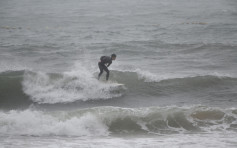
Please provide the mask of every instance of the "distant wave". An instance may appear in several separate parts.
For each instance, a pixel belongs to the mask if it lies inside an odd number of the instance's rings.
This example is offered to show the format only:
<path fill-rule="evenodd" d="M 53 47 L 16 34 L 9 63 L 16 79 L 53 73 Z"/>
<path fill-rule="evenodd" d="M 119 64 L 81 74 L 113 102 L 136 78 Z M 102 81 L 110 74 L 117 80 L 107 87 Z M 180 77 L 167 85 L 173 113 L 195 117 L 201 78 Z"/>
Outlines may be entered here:
<path fill-rule="evenodd" d="M 212 54 L 214 55 L 218 53 L 217 51 L 227 54 L 231 52 L 235 53 L 235 49 L 237 48 L 237 44 L 233 43 L 206 43 L 202 42 L 188 43 L 179 43 L 181 42 L 175 43 L 171 43 L 158 40 L 145 40 L 141 41 L 130 41 L 118 43 L 114 43 L 112 47 L 117 47 L 124 50 L 120 50 L 119 49 L 118 54 L 132 55 L 131 56 L 136 54 L 143 55 L 160 55 L 167 54 L 167 51 L 170 51 L 170 49 L 176 49 L 171 51 L 175 53 L 189 54 L 202 53 L 207 53 Z M 108 52 L 105 48 L 104 52 Z M 155 49 L 160 49 L 158 50 Z"/>
<path fill-rule="evenodd" d="M 0 135 L 12 135 L 45 136 L 53 135 L 66 136 L 106 136 L 116 134 L 166 134 L 172 134 L 184 132 L 216 132 L 223 131 L 228 132 L 237 131 L 237 109 L 235 108 L 223 109 L 204 106 L 178 107 L 172 106 L 174 107 L 160 107 L 138 108 L 101 107 L 69 111 L 63 111 L 45 112 L 32 110 L 30 109 L 22 111 L 16 111 L 14 110 L 6 112 L 0 112 Z"/>

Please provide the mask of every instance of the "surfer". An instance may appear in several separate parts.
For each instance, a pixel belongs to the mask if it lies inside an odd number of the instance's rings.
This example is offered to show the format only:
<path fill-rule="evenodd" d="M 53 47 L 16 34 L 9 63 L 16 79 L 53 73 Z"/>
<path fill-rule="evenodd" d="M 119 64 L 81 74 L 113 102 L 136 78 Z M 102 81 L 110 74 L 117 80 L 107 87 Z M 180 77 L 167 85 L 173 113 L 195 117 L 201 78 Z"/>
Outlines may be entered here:
<path fill-rule="evenodd" d="M 103 71 L 106 71 L 107 75 L 106 73 L 106 80 L 108 80 L 109 76 L 109 72 L 108 68 L 111 64 L 113 59 L 114 61 L 116 58 L 116 54 L 112 54 L 111 57 L 107 56 L 101 56 L 100 60 L 98 64 L 100 71 L 99 76 L 98 74 L 98 79 L 99 81 L 101 74 L 102 76 Z"/>

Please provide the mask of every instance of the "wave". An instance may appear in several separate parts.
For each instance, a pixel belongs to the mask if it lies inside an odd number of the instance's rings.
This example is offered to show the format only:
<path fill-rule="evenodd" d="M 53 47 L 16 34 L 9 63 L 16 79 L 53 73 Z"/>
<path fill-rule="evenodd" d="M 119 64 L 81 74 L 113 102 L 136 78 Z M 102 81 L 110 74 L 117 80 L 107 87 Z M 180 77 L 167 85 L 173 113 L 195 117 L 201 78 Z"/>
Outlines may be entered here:
<path fill-rule="evenodd" d="M 171 94 L 176 94 L 190 92 L 194 92 L 198 90 L 213 89 L 232 88 L 233 90 L 236 88 L 237 78 L 222 76 L 207 75 L 181 78 L 166 78 L 158 80 L 154 74 L 146 73 L 141 75 L 140 71 L 131 72 L 127 71 L 111 71 L 111 83 L 106 83 L 96 80 L 97 73 L 93 74 L 85 70 L 81 69 L 77 71 L 58 73 L 49 73 L 26 71 L 12 71 L 0 73 L 0 85 L 1 93 L 0 108 L 4 107 L 25 106 L 29 105 L 34 102 L 40 104 L 44 103 L 48 104 L 63 103 L 68 103 L 78 101 L 101 100 L 121 97 L 132 94 L 154 96 L 158 97 L 164 95 L 168 96 Z M 116 85 L 121 82 L 124 86 Z"/>
<path fill-rule="evenodd" d="M 228 88 L 235 89 L 236 87 L 237 82 L 237 78 L 226 76 L 216 75 L 206 75 L 182 77 L 161 77 L 156 75 L 149 72 L 142 72 L 139 70 L 135 70 L 134 72 L 124 71 L 115 71 L 111 72 L 111 79 L 114 79 L 120 83 L 123 83 L 128 88 L 129 92 L 134 92 L 138 94 L 143 94 L 159 96 L 164 95 L 169 95 L 173 93 L 177 94 L 181 93 L 192 92 L 199 90 L 213 89 L 217 89 Z"/>
<path fill-rule="evenodd" d="M 1 97 L 1 101 L 2 105 L 7 104 L 13 103 L 14 105 L 15 100 L 22 101 L 24 100 L 18 98 L 25 98 L 25 104 L 26 102 L 47 103 L 51 104 L 58 103 L 64 103 L 78 101 L 84 101 L 93 100 L 114 98 L 118 97 L 122 95 L 126 88 L 122 86 L 117 85 L 117 83 L 105 83 L 97 80 L 93 75 L 86 71 L 80 69 L 80 72 L 77 71 L 61 73 L 49 73 L 26 71 L 11 71 L 5 72 L 0 74 L 0 87 L 2 90 Z"/>
<path fill-rule="evenodd" d="M 68 136 L 104 136 L 122 134 L 172 134 L 186 132 L 217 132 L 224 131 L 237 132 L 237 109 L 235 108 L 223 109 L 204 106 L 180 107 L 172 106 L 174 107 L 160 107 L 138 108 L 101 107 L 92 108 L 70 111 L 59 111 L 49 112 L 37 111 L 33 109 L 29 109 L 22 111 L 18 111 L 14 110 L 6 112 L 0 112 L 0 135 L 24 135 L 47 136 L 51 135 Z"/>

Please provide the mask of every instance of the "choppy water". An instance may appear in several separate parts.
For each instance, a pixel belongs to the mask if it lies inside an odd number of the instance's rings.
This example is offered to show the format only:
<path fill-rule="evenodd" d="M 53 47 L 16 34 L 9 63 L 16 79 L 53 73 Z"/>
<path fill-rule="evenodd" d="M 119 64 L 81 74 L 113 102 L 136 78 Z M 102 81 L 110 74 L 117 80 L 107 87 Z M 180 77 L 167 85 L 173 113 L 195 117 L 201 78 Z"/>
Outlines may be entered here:
<path fill-rule="evenodd" d="M 0 147 L 161 147 L 236 147 L 237 125 L 237 11 L 237 2 L 233 0 L 216 0 L 212 1 L 200 0 L 129 0 L 72 0 L 68 1 L 58 0 L 47 1 L 27 0 L 1 0 L 0 5 Z M 110 67 L 111 74 L 109 83 L 97 80 L 98 69 L 97 63 L 101 55 L 109 55 L 116 52 L 117 58 Z M 121 82 L 124 86 L 116 85 Z M 106 75 L 102 75 L 103 80 Z"/>

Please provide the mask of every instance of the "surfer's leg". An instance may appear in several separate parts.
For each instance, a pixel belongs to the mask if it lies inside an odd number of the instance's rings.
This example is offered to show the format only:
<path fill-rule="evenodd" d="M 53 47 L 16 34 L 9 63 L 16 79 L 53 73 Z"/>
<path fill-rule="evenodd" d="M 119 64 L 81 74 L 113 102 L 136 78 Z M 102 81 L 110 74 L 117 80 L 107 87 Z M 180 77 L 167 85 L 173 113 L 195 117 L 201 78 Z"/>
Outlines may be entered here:
<path fill-rule="evenodd" d="M 106 80 L 108 80 L 109 76 L 109 71 L 107 67 L 105 65 L 104 69 L 107 73 L 106 76 Z"/>
<path fill-rule="evenodd" d="M 100 79 L 100 75 L 101 76 L 103 72 L 103 68 L 102 64 L 98 63 L 99 69 L 100 69 L 100 73 L 98 75 L 98 81 Z"/>

